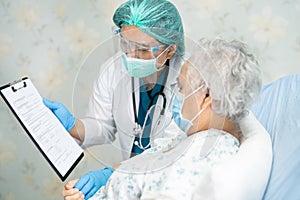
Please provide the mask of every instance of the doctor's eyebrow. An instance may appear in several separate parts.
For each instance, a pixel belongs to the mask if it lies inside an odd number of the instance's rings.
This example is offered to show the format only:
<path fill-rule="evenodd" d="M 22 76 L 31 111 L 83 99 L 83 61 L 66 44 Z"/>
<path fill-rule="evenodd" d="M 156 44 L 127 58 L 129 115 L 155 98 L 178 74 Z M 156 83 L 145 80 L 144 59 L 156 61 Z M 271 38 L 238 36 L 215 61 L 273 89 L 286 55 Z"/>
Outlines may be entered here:
<path fill-rule="evenodd" d="M 143 41 L 141 42 L 136 42 L 128 39 L 122 36 L 121 31 L 120 36 L 120 37 L 129 42 L 131 42 L 146 48 L 147 48 L 151 47 L 150 48 L 154 46 L 156 46 L 165 45 L 161 43 L 160 42 L 155 40 L 156 41 L 152 41 L 149 43 Z"/>

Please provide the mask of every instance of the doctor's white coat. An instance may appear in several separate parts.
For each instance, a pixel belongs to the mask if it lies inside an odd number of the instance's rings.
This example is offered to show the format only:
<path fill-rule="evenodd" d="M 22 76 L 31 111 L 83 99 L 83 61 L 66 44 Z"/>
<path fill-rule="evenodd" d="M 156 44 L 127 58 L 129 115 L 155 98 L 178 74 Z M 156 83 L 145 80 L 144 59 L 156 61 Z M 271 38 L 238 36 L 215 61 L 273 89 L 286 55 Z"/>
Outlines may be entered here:
<path fill-rule="evenodd" d="M 116 54 L 101 66 L 101 70 L 97 80 L 95 81 L 91 98 L 90 97 L 89 106 L 85 118 L 81 119 L 85 128 L 85 137 L 82 146 L 85 147 L 102 144 L 111 143 L 116 139 L 116 133 L 118 133 L 123 159 L 129 159 L 134 139 L 133 129 L 135 124 L 133 106 L 131 77 L 128 73 L 121 59 L 121 54 Z M 172 122 L 171 117 L 172 117 L 170 104 L 172 95 L 171 85 L 175 85 L 178 74 L 183 63 L 182 58 L 175 54 L 170 60 L 169 73 L 166 82 L 164 92 L 167 98 L 166 105 L 165 114 L 157 121 L 160 115 L 160 109 L 163 104 L 163 99 L 161 95 L 158 97 L 157 104 L 160 108 L 156 107 L 154 112 L 151 130 L 152 130 L 150 140 L 151 144 L 155 138 L 168 138 L 175 137 L 174 133 L 178 135 L 178 131 L 172 131 L 172 127 L 177 125 Z M 139 80 L 135 78 L 134 80 L 136 105 L 139 106 Z M 158 121 L 156 128 L 153 125 Z M 168 124 L 168 127 L 165 131 L 165 129 Z"/>

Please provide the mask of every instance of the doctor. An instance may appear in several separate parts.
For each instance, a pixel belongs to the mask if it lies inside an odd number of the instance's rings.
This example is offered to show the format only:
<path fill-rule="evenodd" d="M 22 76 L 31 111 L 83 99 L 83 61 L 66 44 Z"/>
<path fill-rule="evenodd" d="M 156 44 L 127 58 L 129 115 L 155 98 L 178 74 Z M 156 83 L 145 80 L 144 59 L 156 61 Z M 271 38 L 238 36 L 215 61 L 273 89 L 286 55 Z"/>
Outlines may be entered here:
<path fill-rule="evenodd" d="M 120 50 L 118 54 L 107 61 L 101 68 L 102 70 L 94 85 L 92 96 L 91 96 L 87 113 L 85 119 L 76 119 L 62 104 L 44 99 L 44 103 L 56 116 L 73 137 L 79 140 L 84 147 L 100 144 L 110 143 L 115 140 L 115 134 L 118 132 L 123 158 L 127 159 L 142 152 L 151 146 L 151 141 L 156 138 L 165 137 L 173 137 L 163 131 L 171 120 L 171 114 L 169 107 L 171 94 L 170 85 L 176 82 L 176 78 L 182 63 L 182 57 L 184 53 L 184 33 L 181 18 L 176 7 L 167 0 L 129 0 L 118 7 L 114 13 L 113 20 L 116 26 L 120 28 L 119 34 Z M 175 133 L 171 131 L 168 133 Z"/>

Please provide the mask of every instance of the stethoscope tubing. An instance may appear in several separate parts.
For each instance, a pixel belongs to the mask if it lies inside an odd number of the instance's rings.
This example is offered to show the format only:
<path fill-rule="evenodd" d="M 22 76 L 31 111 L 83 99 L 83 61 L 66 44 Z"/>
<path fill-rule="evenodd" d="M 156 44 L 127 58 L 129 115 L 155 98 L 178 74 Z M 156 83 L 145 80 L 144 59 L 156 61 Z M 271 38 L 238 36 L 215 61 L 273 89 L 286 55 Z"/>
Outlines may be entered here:
<path fill-rule="evenodd" d="M 163 91 L 164 91 L 166 80 L 168 76 L 169 69 L 167 69 L 167 72 L 165 76 L 163 84 L 161 87 L 160 91 L 155 93 L 151 98 L 144 121 L 143 125 L 141 128 L 138 122 L 138 118 L 137 114 L 136 103 L 134 88 L 134 79 L 132 76 L 132 82 L 131 80 L 132 88 L 132 92 L 133 108 L 135 121 L 135 125 L 134 132 L 138 132 L 139 134 L 139 144 L 134 144 L 136 145 L 140 148 L 144 150 L 148 148 L 150 146 L 150 142 L 144 147 L 142 144 L 142 138 L 145 126 L 151 112 L 153 108 L 157 106 L 156 104 L 154 105 L 152 105 L 155 98 L 157 97 L 157 100 L 161 95 L 163 98 L 163 105 L 161 111 L 160 109 L 160 114 L 158 120 L 156 120 L 154 128 L 155 130 L 157 127 L 157 125 L 160 120 L 161 116 L 165 114 L 166 103 L 167 101 L 166 96 Z M 150 134 L 151 136 L 151 131 Z"/>

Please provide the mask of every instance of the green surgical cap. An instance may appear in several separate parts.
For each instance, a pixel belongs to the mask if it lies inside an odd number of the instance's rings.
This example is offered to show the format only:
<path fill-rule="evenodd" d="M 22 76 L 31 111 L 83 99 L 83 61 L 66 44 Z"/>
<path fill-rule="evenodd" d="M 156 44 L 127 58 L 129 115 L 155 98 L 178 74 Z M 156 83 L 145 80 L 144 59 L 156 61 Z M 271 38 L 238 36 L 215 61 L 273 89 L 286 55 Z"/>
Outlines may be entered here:
<path fill-rule="evenodd" d="M 182 55 L 184 54 L 184 32 L 182 23 L 180 15 L 176 7 L 171 3 L 166 0 L 129 0 L 118 7 L 114 14 L 113 19 L 114 23 L 120 28 L 124 26 L 129 26 L 133 25 L 136 26 L 145 33 L 149 35 L 162 43 L 169 45 L 173 44 L 177 44 L 178 47 L 176 51 L 177 54 Z"/>

